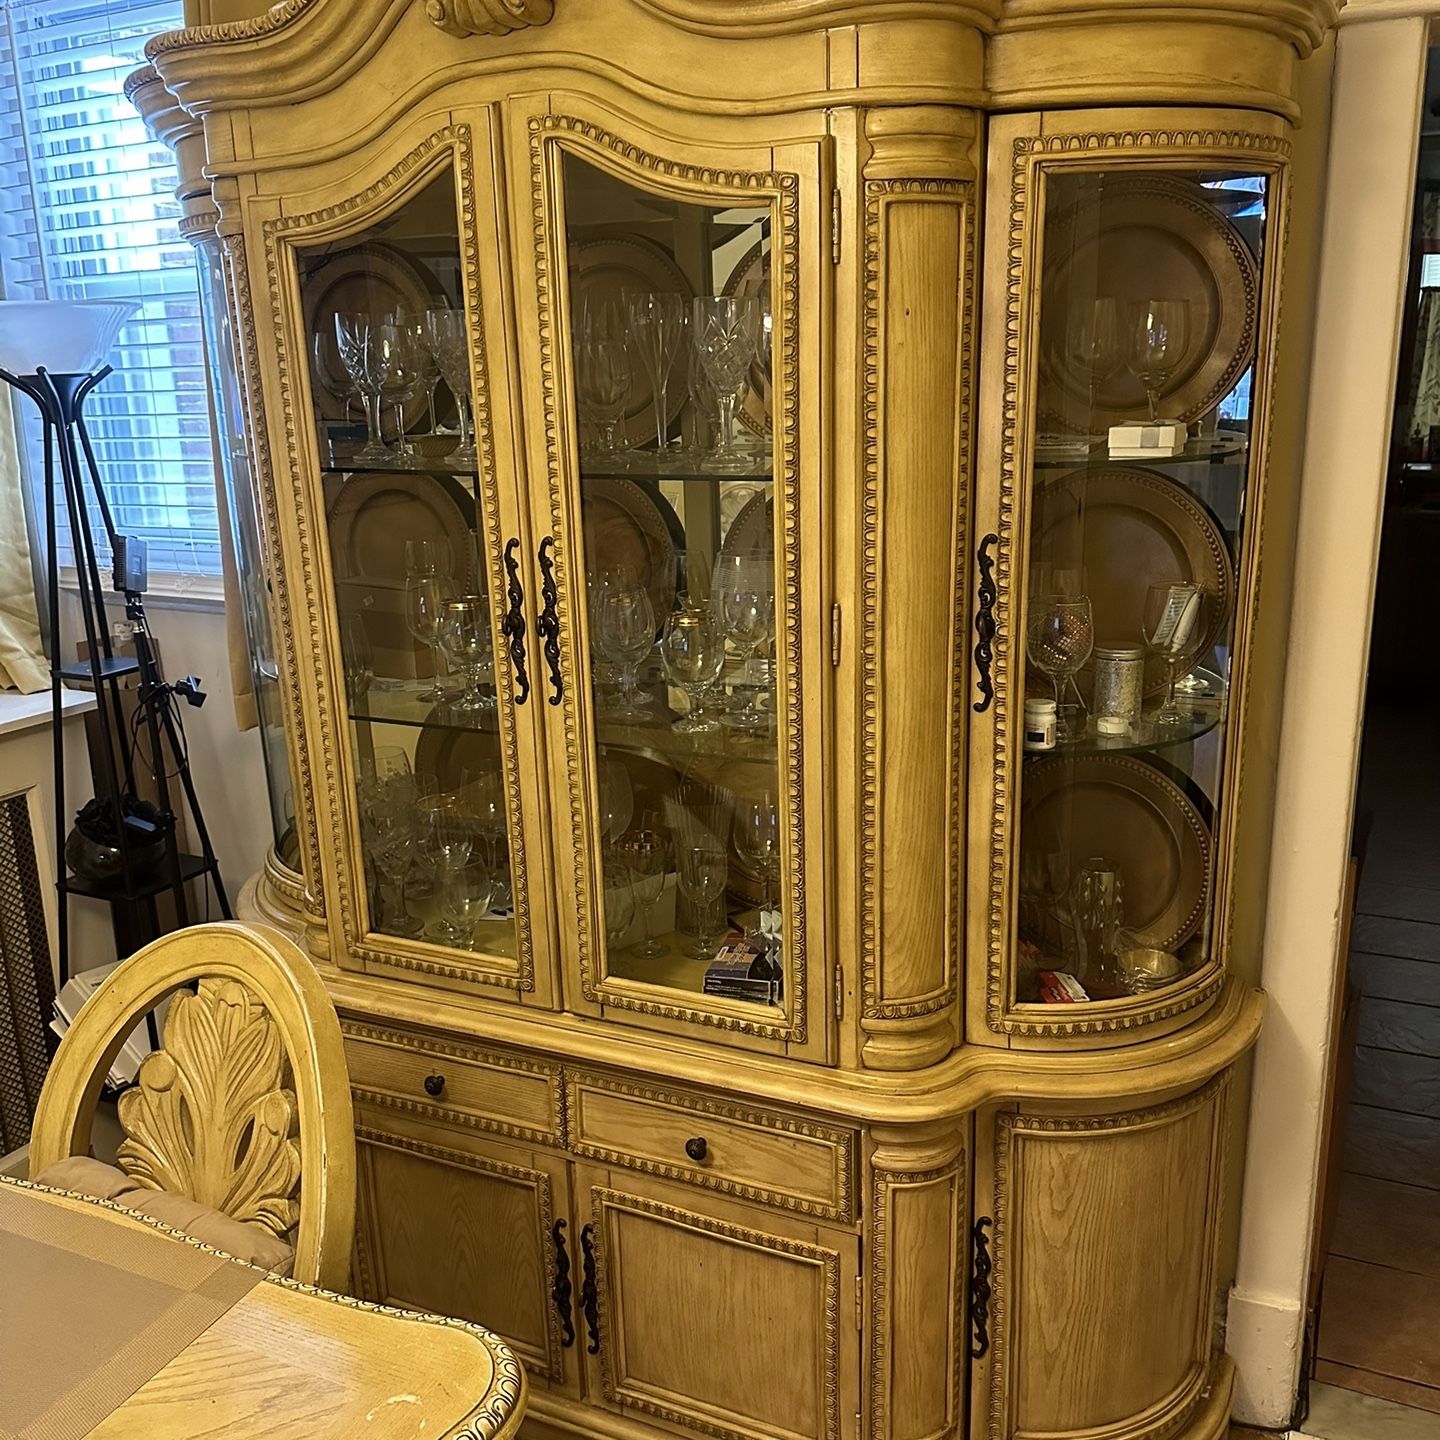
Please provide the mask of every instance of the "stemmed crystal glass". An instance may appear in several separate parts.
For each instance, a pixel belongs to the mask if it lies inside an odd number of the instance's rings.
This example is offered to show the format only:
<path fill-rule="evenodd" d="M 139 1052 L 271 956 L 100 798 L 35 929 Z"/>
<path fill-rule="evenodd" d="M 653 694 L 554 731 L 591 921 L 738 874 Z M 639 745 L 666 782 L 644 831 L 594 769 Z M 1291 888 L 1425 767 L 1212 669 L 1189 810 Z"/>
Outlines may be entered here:
<path fill-rule="evenodd" d="M 599 435 L 598 457 L 613 462 L 618 458 L 614 435 L 632 387 L 631 340 L 626 317 L 617 299 L 598 299 L 585 307 L 575 337 L 575 366 L 578 403 L 582 416 L 595 426 Z"/>
<path fill-rule="evenodd" d="M 430 422 L 430 433 L 435 434 L 434 407 L 434 393 L 439 382 L 440 374 L 425 318 L 406 310 L 398 310 L 387 318 L 398 330 L 404 365 L 413 375 L 415 382 L 415 397 L 423 399 Z"/>
<path fill-rule="evenodd" d="M 718 401 L 720 431 L 717 448 L 703 468 L 721 471 L 742 471 L 750 467 L 750 460 L 736 444 L 733 432 L 736 407 L 744 392 L 758 349 L 761 311 L 756 297 L 730 296 L 702 296 L 693 301 L 691 340 L 696 354 Z"/>
<path fill-rule="evenodd" d="M 1086 596 L 1052 595 L 1037 595 L 1031 602 L 1027 619 L 1027 652 L 1031 664 L 1048 677 L 1054 690 L 1058 716 L 1062 712 L 1064 689 L 1090 658 L 1094 642 L 1094 629 L 1091 602 Z M 1076 738 L 1068 733 L 1059 738 L 1068 739 Z"/>
<path fill-rule="evenodd" d="M 417 459 L 417 452 L 407 437 L 406 407 L 414 400 L 421 387 L 420 375 L 414 363 L 414 351 L 403 328 L 390 321 L 384 321 L 375 328 L 382 356 L 384 373 L 381 384 L 382 400 L 394 407 L 397 427 L 396 441 L 391 448 L 392 462 L 412 467 Z"/>
<path fill-rule="evenodd" d="M 1087 380 L 1090 416 L 1087 425 L 1093 425 L 1099 387 L 1115 373 L 1124 360 L 1119 303 L 1114 297 L 1098 297 L 1089 303 L 1079 302 L 1070 311 L 1064 337 L 1066 366 L 1070 369 L 1084 374 Z"/>
<path fill-rule="evenodd" d="M 672 729 L 682 733 L 712 732 L 719 728 L 719 722 L 701 713 L 700 697 L 718 678 L 723 668 L 725 655 L 724 635 L 708 608 L 686 606 L 672 612 L 666 623 L 661 642 L 661 654 L 667 679 L 684 693 L 687 703 L 687 714 L 673 722 Z"/>
<path fill-rule="evenodd" d="M 715 955 L 715 942 L 710 923 L 714 903 L 723 893 L 728 876 L 726 849 L 719 840 L 697 829 L 677 844 L 677 882 L 682 893 L 691 904 L 697 916 L 697 935 L 695 943 L 688 953 L 696 960 L 709 961 Z"/>
<path fill-rule="evenodd" d="M 491 892 L 488 905 L 508 904 L 510 899 L 509 868 L 507 855 L 508 825 L 503 777 L 496 767 L 462 767 L 460 791 L 463 812 L 479 840 L 492 878 Z"/>
<path fill-rule="evenodd" d="M 368 693 L 374 680 L 374 663 L 372 650 L 362 616 L 356 615 L 341 623 L 341 643 L 345 689 L 349 704 L 353 707 Z"/>
<path fill-rule="evenodd" d="M 337 335 L 334 330 L 322 329 L 316 331 L 312 338 L 313 379 L 338 398 L 343 396 L 347 419 L 353 404 L 357 404 L 363 413 L 363 398 L 351 374 L 341 358 Z"/>
<path fill-rule="evenodd" d="M 645 709 L 651 698 L 637 692 L 639 668 L 655 647 L 656 621 L 648 591 L 637 582 L 621 579 L 600 594 L 597 621 L 597 639 L 603 654 L 617 669 L 620 694 L 615 718 L 636 720 L 645 718 Z"/>
<path fill-rule="evenodd" d="M 1204 592 L 1195 582 L 1167 580 L 1151 583 L 1147 589 L 1142 619 L 1142 634 L 1146 647 L 1165 665 L 1167 682 L 1166 695 L 1160 708 L 1150 719 L 1160 729 L 1172 729 L 1184 724 L 1186 717 L 1176 702 L 1176 671 L 1187 656 L 1199 622 Z"/>
<path fill-rule="evenodd" d="M 495 694 L 483 688 L 485 675 L 493 656 L 493 648 L 488 607 L 483 596 L 467 595 L 445 601 L 439 625 L 439 641 L 445 653 L 465 677 L 465 687 L 454 703 L 456 709 L 468 712 L 490 711 L 496 707 Z"/>
<path fill-rule="evenodd" d="M 364 400 L 367 425 L 367 441 L 354 458 L 363 462 L 389 461 L 393 454 L 383 441 L 381 425 L 381 404 L 387 373 L 387 359 L 380 338 L 378 325 L 367 312 L 336 312 L 335 319 L 337 344 L 341 361 L 347 373 Z"/>
<path fill-rule="evenodd" d="M 712 456 L 720 442 L 719 404 L 716 391 L 709 378 L 692 338 L 689 344 L 686 367 L 687 385 L 693 416 L 692 434 L 688 457 L 700 468 L 704 468 L 704 462 Z"/>
<path fill-rule="evenodd" d="M 440 892 L 443 917 L 426 932 L 443 943 L 454 945 L 469 941 L 469 934 L 450 915 L 447 900 L 457 874 L 471 860 L 472 832 L 466 821 L 460 798 L 452 794 L 434 797 L 425 807 L 421 840 L 423 854 Z"/>
<path fill-rule="evenodd" d="M 603 862 L 602 873 L 605 933 L 609 949 L 614 951 L 634 921 L 637 908 L 633 878 L 625 861 L 616 855 Z"/>
<path fill-rule="evenodd" d="M 387 932 L 411 937 L 421 932 L 424 923 L 406 908 L 406 884 L 415 861 L 415 810 L 419 792 L 406 750 L 398 746 L 376 746 L 369 761 L 363 764 L 359 792 L 362 808 L 362 822 L 370 838 L 369 852 L 382 876 L 392 885 L 396 897 L 393 909 L 388 907 L 383 921 Z"/>
<path fill-rule="evenodd" d="M 450 565 L 448 549 L 435 540 L 406 541 L 406 620 L 410 635 L 431 649 L 434 681 L 430 688 L 421 690 L 417 696 L 419 700 L 438 703 L 448 698 L 440 678 L 445 668 L 442 661 L 441 626 L 445 606 L 454 596 L 455 588 L 449 573 Z"/>
<path fill-rule="evenodd" d="M 651 385 L 655 416 L 658 460 L 663 464 L 667 458 L 669 445 L 668 429 L 669 423 L 668 393 L 673 368 L 684 341 L 688 317 L 683 297 L 674 293 L 651 293 L 629 298 L 628 305 L 629 325 L 633 351 Z"/>
<path fill-rule="evenodd" d="M 718 558 L 712 583 L 714 607 L 725 633 L 738 652 L 745 670 L 762 647 L 773 640 L 775 632 L 775 588 L 773 564 L 765 554 L 723 554 Z M 752 685 L 745 705 L 725 718 L 727 724 L 746 732 L 763 733 L 768 727 L 768 717 L 759 705 L 760 687 Z"/>
<path fill-rule="evenodd" d="M 598 817 L 604 844 L 608 849 L 628 830 L 634 815 L 634 792 L 628 771 L 621 762 L 606 759 L 601 765 L 599 776 L 599 796 L 600 812 Z"/>
<path fill-rule="evenodd" d="M 475 928 L 488 914 L 496 893 L 496 877 L 484 859 L 472 856 L 467 862 L 449 874 L 440 899 L 440 907 L 451 938 L 450 943 L 457 948 L 476 949 Z"/>
<path fill-rule="evenodd" d="M 737 797 L 733 825 L 733 837 L 737 855 L 761 882 L 758 934 L 753 936 L 767 956 L 778 946 L 781 930 L 779 895 L 782 847 L 780 808 L 773 793 L 764 791 L 756 795 Z"/>
<path fill-rule="evenodd" d="M 1130 368 L 1145 388 L 1150 422 L 1157 423 L 1159 392 L 1183 361 L 1188 343 L 1188 301 L 1172 299 L 1153 299 L 1140 302 L 1134 309 L 1131 339 Z"/>
<path fill-rule="evenodd" d="M 455 399 L 460 427 L 460 444 L 449 458 L 459 464 L 474 464 L 478 459 L 472 426 L 469 339 L 463 312 L 451 309 L 433 309 L 426 312 L 425 325 L 432 352 L 441 374 Z"/>
<path fill-rule="evenodd" d="M 667 954 L 667 947 L 662 941 L 650 934 L 652 911 L 663 894 L 667 848 L 663 835 L 657 830 L 647 826 L 623 835 L 615 844 L 616 855 L 626 864 L 633 881 L 635 896 L 641 912 L 643 936 L 630 952 L 637 958 L 652 959 Z"/>

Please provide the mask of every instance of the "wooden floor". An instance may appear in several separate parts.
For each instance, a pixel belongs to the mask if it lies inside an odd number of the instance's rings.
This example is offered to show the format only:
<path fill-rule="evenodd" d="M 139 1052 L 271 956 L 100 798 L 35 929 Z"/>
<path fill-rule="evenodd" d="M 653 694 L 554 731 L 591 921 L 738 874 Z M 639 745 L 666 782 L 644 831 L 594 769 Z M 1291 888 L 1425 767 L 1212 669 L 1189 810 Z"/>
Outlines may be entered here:
<path fill-rule="evenodd" d="M 1351 1095 L 1345 1122 L 1339 1202 L 1324 1276 L 1315 1379 L 1440 1414 L 1440 712 L 1431 707 L 1416 711 L 1372 710 L 1367 721 L 1360 801 L 1361 867 L 1348 973 L 1361 995 Z"/>

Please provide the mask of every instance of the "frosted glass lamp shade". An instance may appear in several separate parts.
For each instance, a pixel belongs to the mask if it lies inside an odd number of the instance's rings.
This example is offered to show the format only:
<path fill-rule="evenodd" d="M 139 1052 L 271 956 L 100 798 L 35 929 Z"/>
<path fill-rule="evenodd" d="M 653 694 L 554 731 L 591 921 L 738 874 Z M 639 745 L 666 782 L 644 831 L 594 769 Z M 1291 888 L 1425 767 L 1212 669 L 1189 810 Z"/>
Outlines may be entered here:
<path fill-rule="evenodd" d="M 138 302 L 75 301 L 57 300 L 33 302 L 0 300 L 0 367 L 15 375 L 33 375 L 42 367 L 52 374 L 91 374 L 102 366 L 122 326 L 140 310 Z"/>

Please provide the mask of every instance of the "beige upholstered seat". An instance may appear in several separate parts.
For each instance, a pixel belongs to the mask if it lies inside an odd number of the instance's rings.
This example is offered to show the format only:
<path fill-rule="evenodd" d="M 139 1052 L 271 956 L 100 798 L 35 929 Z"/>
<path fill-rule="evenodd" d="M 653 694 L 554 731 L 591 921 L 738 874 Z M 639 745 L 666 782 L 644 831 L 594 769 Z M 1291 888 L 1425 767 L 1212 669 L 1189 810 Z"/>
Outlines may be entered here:
<path fill-rule="evenodd" d="M 332 1006 L 308 959 L 286 937 L 267 927 L 228 922 L 197 926 L 170 934 L 139 951 L 115 970 L 84 1006 L 60 1046 L 39 1099 L 30 1148 L 30 1178 L 59 1188 L 80 1189 L 154 1216 L 231 1253 L 331 1289 L 345 1288 L 354 1234 L 355 1156 L 352 1108 L 340 1029 Z M 136 1087 L 122 1094 L 118 1109 L 125 1138 L 117 1154 L 118 1171 L 85 1159 L 99 1087 L 124 1038 L 156 1002 L 191 982 L 199 986 L 174 995 L 166 1021 L 164 1047 L 142 1063 Z"/>

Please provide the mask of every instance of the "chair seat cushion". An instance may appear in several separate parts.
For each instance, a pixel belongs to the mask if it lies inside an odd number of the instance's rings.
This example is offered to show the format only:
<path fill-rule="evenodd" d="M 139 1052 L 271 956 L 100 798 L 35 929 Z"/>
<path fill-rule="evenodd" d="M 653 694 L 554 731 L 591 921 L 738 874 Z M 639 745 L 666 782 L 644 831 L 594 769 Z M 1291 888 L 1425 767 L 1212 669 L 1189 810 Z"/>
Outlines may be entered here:
<path fill-rule="evenodd" d="M 240 1221 L 189 1198 L 143 1187 L 122 1170 L 89 1157 L 73 1156 L 50 1165 L 34 1181 L 38 1184 L 113 1202 L 130 1211 L 153 1218 L 209 1246 L 275 1274 L 289 1277 L 293 1271 L 294 1248 L 268 1231 Z"/>

